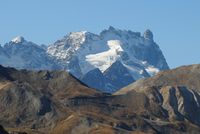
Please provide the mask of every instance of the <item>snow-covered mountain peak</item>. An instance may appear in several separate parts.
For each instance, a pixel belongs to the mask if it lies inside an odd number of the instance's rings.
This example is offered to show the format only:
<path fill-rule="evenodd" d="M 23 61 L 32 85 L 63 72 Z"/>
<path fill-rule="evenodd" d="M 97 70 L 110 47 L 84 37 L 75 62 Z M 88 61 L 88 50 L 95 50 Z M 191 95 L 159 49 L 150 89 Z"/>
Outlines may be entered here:
<path fill-rule="evenodd" d="M 88 41 L 94 41 L 99 39 L 100 37 L 100 36 L 90 32 L 85 31 L 82 31 L 78 32 L 71 32 L 69 35 L 65 36 L 66 40 L 70 41 L 69 42 L 69 44 L 73 45 L 74 44 L 79 44 L 79 45 L 84 43 Z"/>
<path fill-rule="evenodd" d="M 85 44 L 90 44 L 92 42 L 100 40 L 100 37 L 98 35 L 85 31 L 81 31 L 79 32 L 72 32 L 65 36 L 61 39 L 57 41 L 53 44 L 48 47 L 47 49 L 47 53 L 51 56 L 56 57 L 56 59 L 60 59 L 62 60 L 70 58 L 75 53 L 80 49 L 82 48 L 83 50 L 86 46 L 86 48 L 90 48 L 96 45 L 91 45 L 89 46 Z M 81 50 L 84 54 L 84 49 L 83 51 Z M 100 42 L 99 45 L 100 47 Z"/>
<path fill-rule="evenodd" d="M 168 68 L 167 64 L 158 46 L 154 43 L 153 38 L 153 34 L 150 30 L 146 30 L 143 37 L 139 32 L 135 32 L 128 30 L 121 30 L 110 26 L 109 28 L 104 30 L 98 35 L 88 32 L 84 31 L 78 32 L 72 32 L 60 40 L 59 40 L 47 48 L 47 53 L 56 59 L 64 61 L 68 64 L 70 59 L 76 59 L 79 61 L 77 64 L 80 68 L 82 74 L 86 74 L 89 71 L 95 68 L 99 68 L 103 72 L 113 64 L 117 60 L 121 59 L 125 65 L 129 68 L 134 68 L 128 70 L 133 70 L 134 73 L 135 66 L 132 65 L 135 64 L 145 67 L 140 69 L 138 68 L 139 71 L 144 70 L 144 68 L 148 71 L 152 72 L 152 68 L 148 70 L 148 66 L 152 66 L 160 70 Z M 142 64 L 142 61 L 147 61 L 147 64 Z M 157 71 L 158 70 L 153 70 L 153 73 Z M 135 77 L 135 73 L 134 74 Z"/>
<path fill-rule="evenodd" d="M 82 44 L 85 40 L 87 31 L 81 31 L 79 32 L 71 32 L 67 37 L 66 35 L 67 39 L 67 41 L 68 39 L 70 43 L 74 45 L 78 44 Z"/>
<path fill-rule="evenodd" d="M 76 32 L 72 32 L 57 41 L 46 48 L 46 46 L 39 46 L 32 42 L 26 41 L 23 37 L 19 36 L 15 38 L 10 42 L 5 44 L 0 54 L 4 52 L 0 58 L 0 62 L 2 65 L 11 66 L 19 68 L 34 69 L 62 69 L 68 71 L 78 78 L 87 77 L 91 76 L 92 77 L 86 80 L 90 80 L 85 84 L 94 84 L 89 82 L 94 78 L 90 74 L 98 75 L 102 79 L 103 87 L 100 83 L 101 88 L 96 89 L 102 89 L 106 91 L 114 91 L 128 84 L 133 81 L 141 78 L 148 77 L 157 73 L 158 71 L 167 69 L 169 68 L 163 55 L 159 47 L 153 40 L 153 34 L 150 30 L 146 30 L 142 36 L 139 32 L 134 32 L 130 30 L 123 30 L 115 28 L 111 26 L 104 30 L 99 34 L 92 33 L 85 31 Z M 114 83 L 119 83 L 124 79 L 123 84 L 119 85 Z M 5 59 L 9 57 L 9 60 Z"/>
<path fill-rule="evenodd" d="M 69 38 L 77 38 L 84 37 L 87 32 L 88 31 L 81 31 L 77 32 L 70 32 L 69 34 Z"/>
<path fill-rule="evenodd" d="M 25 41 L 24 37 L 20 36 L 18 36 L 14 38 L 10 41 L 12 42 L 15 43 L 21 43 Z"/>
<path fill-rule="evenodd" d="M 88 32 L 86 31 L 78 31 L 76 32 L 70 32 L 69 36 L 70 35 L 75 36 L 81 35 L 84 35 Z"/>
<path fill-rule="evenodd" d="M 4 45 L 4 49 L 8 49 L 5 51 L 11 51 L 11 49 L 15 49 L 15 51 L 18 50 L 22 51 L 23 48 L 26 52 L 26 48 L 28 48 L 33 47 L 38 49 L 42 49 L 42 47 L 30 41 L 27 41 L 24 37 L 20 36 L 18 36 L 14 38 L 9 42 Z"/>

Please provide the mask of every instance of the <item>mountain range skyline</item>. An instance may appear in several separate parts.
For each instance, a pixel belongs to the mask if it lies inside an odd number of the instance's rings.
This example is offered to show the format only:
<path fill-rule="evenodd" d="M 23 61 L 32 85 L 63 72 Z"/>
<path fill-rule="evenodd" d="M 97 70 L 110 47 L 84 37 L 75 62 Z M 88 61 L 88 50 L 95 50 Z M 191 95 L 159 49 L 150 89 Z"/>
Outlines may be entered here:
<path fill-rule="evenodd" d="M 100 34 L 96 34 L 86 31 L 76 32 L 72 32 L 48 46 L 38 45 L 20 36 L 13 39 L 1 47 L 0 48 L 0 64 L 9 67 L 14 67 L 18 69 L 37 70 L 64 70 L 70 73 L 90 87 L 106 92 L 113 92 L 141 78 L 149 77 L 156 74 L 160 71 L 170 69 L 159 46 L 154 40 L 153 33 L 148 29 L 143 33 L 126 30 L 117 29 L 111 26 L 107 29 L 104 29 Z"/>
<path fill-rule="evenodd" d="M 23 40 L 25 40 L 29 42 L 29 41 L 34 43 L 36 42 L 32 41 L 30 38 L 28 41 L 26 37 L 21 35 L 18 35 L 12 38 L 8 41 L 3 44 L 0 44 L 2 46 L 3 46 L 8 43 L 10 42 L 14 42 L 17 43 Z M 42 47 L 47 48 L 47 47 L 52 45 L 53 43 L 57 41 L 56 39 L 54 42 L 47 44 L 40 43 L 36 43 L 38 45 Z M 86 32 L 91 33 L 90 31 L 84 30 L 81 31 L 82 30 L 77 31 L 72 31 L 62 36 L 64 37 L 68 35 L 69 34 L 75 32 L 73 33 L 80 32 Z M 108 29 L 111 28 L 118 29 L 116 30 L 128 31 L 132 31 L 129 29 L 121 29 L 111 26 L 109 26 Z M 170 66 L 170 62 L 168 62 L 168 64 L 171 69 L 181 66 L 181 65 L 174 66 Z M 161 49 L 167 61 L 168 61 L 167 57 L 165 55 L 165 51 L 162 50 L 162 47 Z M 99 33 L 94 33 L 92 34 L 99 35 L 102 31 Z M 137 32 L 142 35 L 144 33 L 136 31 L 134 32 Z M 189 64 L 182 64 L 185 65 L 191 65 Z M 159 44 L 159 47 L 163 46 Z M 106 29 L 107 28 L 103 29 L 106 30 Z M 199 62 L 195 63 L 198 64 L 198 63 Z M 148 30 L 150 29 L 145 29 Z M 193 64 L 195 64 L 194 62 Z"/>
<path fill-rule="evenodd" d="M 50 1 L 45 0 L 41 2 L 38 0 L 32 1 L 20 0 L 20 2 L 8 0 L 1 2 L 0 9 L 1 22 L 0 29 L 0 44 L 10 41 L 14 37 L 20 35 L 38 44 L 49 44 L 57 40 L 71 31 L 79 31 L 86 30 L 98 34 L 101 30 L 106 28 L 111 25 L 116 28 L 143 32 L 147 29 L 152 30 L 155 36 L 155 40 L 160 46 L 169 64 L 170 68 L 173 68 L 178 66 L 199 63 L 200 57 L 198 53 L 200 40 L 198 36 L 200 19 L 198 14 L 200 11 L 199 6 L 200 2 L 195 0 L 193 2 L 177 0 L 177 1 L 170 0 L 165 2 L 157 0 L 153 1 L 137 1 L 127 0 L 126 2 L 120 1 L 117 2 L 113 0 L 108 1 L 106 0 L 97 1 L 88 0 L 82 1 L 78 0 L 70 1 L 66 0 Z M 180 49 L 179 50 L 178 56 L 176 48 Z"/>

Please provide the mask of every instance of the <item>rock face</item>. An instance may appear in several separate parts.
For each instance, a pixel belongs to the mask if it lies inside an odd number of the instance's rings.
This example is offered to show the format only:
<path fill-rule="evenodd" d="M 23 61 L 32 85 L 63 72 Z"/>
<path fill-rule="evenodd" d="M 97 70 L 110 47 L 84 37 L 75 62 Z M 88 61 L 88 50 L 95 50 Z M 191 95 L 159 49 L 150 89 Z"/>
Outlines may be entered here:
<path fill-rule="evenodd" d="M 0 65 L 0 113 L 1 111 L 0 118 L 0 124 L 7 127 L 26 126 L 31 129 L 31 128 L 35 129 L 43 127 L 49 127 L 55 125 L 56 121 L 68 115 L 66 112 L 61 109 L 68 109 L 63 107 L 61 101 L 70 97 L 82 95 L 87 95 L 92 96 L 96 94 L 98 95 L 98 92 L 92 89 L 86 87 L 79 81 L 71 75 L 63 71 L 51 71 L 53 72 L 45 71 L 32 71 L 34 72 L 24 70 L 18 71 L 12 68 L 5 68 Z"/>
<path fill-rule="evenodd" d="M 106 92 L 112 92 L 116 91 L 113 89 L 121 88 L 135 81 L 132 76 L 129 72 L 126 67 L 124 67 L 120 61 L 116 61 L 116 62 L 112 64 L 109 68 L 102 73 L 98 68 L 90 71 L 83 76 L 83 78 L 81 78 L 81 81 L 85 83 L 90 87 Z"/>
<path fill-rule="evenodd" d="M 145 39 L 153 40 L 153 34 L 148 28 L 144 33 L 144 35 L 143 35 Z"/>
<path fill-rule="evenodd" d="M 169 71 L 164 71 L 153 77 L 141 80 L 119 91 L 112 95 L 99 92 L 86 86 L 74 77 L 64 71 L 38 71 L 16 70 L 12 68 L 7 68 L 0 66 L 0 122 L 5 128 L 9 128 L 9 131 L 18 132 L 24 132 L 32 134 L 63 134 L 86 133 L 90 134 L 101 133 L 106 133 L 110 134 L 117 133 L 127 134 L 134 133 L 147 133 L 160 134 L 158 133 L 170 134 L 191 133 L 198 134 L 200 130 L 200 114 L 199 116 L 200 108 L 199 106 L 200 100 L 199 92 L 188 87 L 189 84 L 196 86 L 200 75 L 198 75 L 200 65 L 192 65 L 194 66 L 184 67 Z M 170 82 L 176 80 L 179 76 L 179 72 L 187 73 L 186 81 L 177 81 L 172 86 Z M 93 70 L 98 75 L 102 75 L 99 70 Z M 115 64 L 121 66 L 119 62 Z M 197 80 L 192 82 L 191 80 Z"/>
<path fill-rule="evenodd" d="M 91 87 L 95 89 L 101 90 L 105 89 L 106 80 L 105 80 L 104 76 L 101 71 L 97 68 L 95 69 L 90 71 L 81 78 L 81 80 L 83 83 L 87 83 L 89 87 Z"/>
<path fill-rule="evenodd" d="M 200 114 L 199 116 L 200 108 L 199 104 L 200 102 L 200 97 L 198 93 L 194 91 L 190 90 L 185 87 L 173 87 L 167 86 L 169 87 L 164 87 L 160 90 L 161 94 L 163 97 L 163 108 L 167 110 L 169 115 L 170 119 L 184 120 L 189 120 L 194 123 L 198 125 L 200 125 Z"/>
<path fill-rule="evenodd" d="M 159 102 L 162 107 L 162 108 L 166 110 L 168 114 L 169 120 L 178 120 L 180 121 L 187 120 L 199 126 L 200 124 L 200 113 L 199 115 L 200 109 L 200 87 L 199 83 L 200 75 L 200 65 L 193 65 L 189 66 L 185 66 L 177 68 L 172 70 L 166 71 L 161 72 L 154 76 L 150 78 L 140 80 L 126 87 L 115 93 L 116 95 L 123 94 L 134 91 L 147 94 L 150 94 L 149 97 L 155 99 Z M 147 89 L 154 87 L 156 90 L 156 94 L 154 93 L 150 93 L 153 91 Z"/>
<path fill-rule="evenodd" d="M 137 89 L 138 91 L 139 87 L 146 86 L 156 86 L 160 87 L 165 86 L 185 86 L 189 89 L 191 89 L 197 92 L 200 92 L 200 84 L 199 80 L 200 76 L 200 65 L 196 64 L 198 65 L 192 65 L 179 67 L 171 70 L 166 71 L 162 71 L 160 72 L 156 75 L 152 77 L 145 79 L 146 78 L 139 80 L 138 81 L 124 88 L 117 93 L 119 93 L 128 92 L 129 90 L 136 89 Z"/>
<path fill-rule="evenodd" d="M 107 28 L 109 29 L 104 30 L 98 35 L 88 32 L 84 31 L 78 32 L 72 32 L 67 35 L 66 36 L 47 47 L 43 45 L 37 45 L 33 42 L 27 41 L 22 37 L 17 37 L 7 43 L 2 47 L 0 47 L 0 64 L 6 66 L 14 67 L 19 69 L 40 70 L 65 70 L 69 72 L 79 79 L 92 79 L 85 77 L 92 76 L 87 73 L 98 68 L 104 75 L 106 70 L 110 70 L 112 73 L 112 65 L 116 62 L 120 62 L 125 70 L 130 76 L 121 84 L 117 85 L 109 81 L 110 78 L 104 77 L 105 81 L 103 88 L 102 89 L 102 85 L 98 86 L 91 86 L 96 88 L 107 92 L 111 92 L 115 91 L 128 84 L 136 80 L 141 78 L 148 77 L 155 74 L 161 70 L 165 70 L 169 68 L 163 55 L 158 45 L 154 42 L 153 38 L 153 34 L 150 30 L 146 30 L 143 36 L 139 33 L 130 31 L 117 29 L 112 27 Z M 120 81 L 119 79 L 121 76 L 116 76 L 116 81 Z M 91 81 L 86 81 L 88 85 L 92 85 Z M 127 83 L 123 83 L 126 81 L 128 81 Z"/>
<path fill-rule="evenodd" d="M 106 80 L 106 84 L 105 82 L 106 88 L 104 89 L 110 89 L 111 92 L 113 92 L 112 89 L 116 89 L 124 87 L 129 84 L 135 81 L 134 79 L 126 67 L 124 66 L 123 65 L 120 61 L 117 61 L 114 63 L 103 73 Z"/>

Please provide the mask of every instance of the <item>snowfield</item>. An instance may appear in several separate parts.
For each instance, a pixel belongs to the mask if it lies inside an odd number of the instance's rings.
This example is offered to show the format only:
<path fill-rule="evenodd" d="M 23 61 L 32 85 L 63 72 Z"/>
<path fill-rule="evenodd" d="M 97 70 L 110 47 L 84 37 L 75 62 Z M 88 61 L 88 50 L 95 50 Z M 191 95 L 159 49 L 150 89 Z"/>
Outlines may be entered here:
<path fill-rule="evenodd" d="M 95 67 L 100 69 L 103 72 L 107 69 L 116 61 L 120 58 L 120 55 L 119 55 L 123 50 L 121 47 L 121 42 L 118 40 L 111 40 L 107 42 L 107 46 L 108 45 L 110 49 L 108 51 L 100 52 L 102 53 L 92 54 L 86 55 L 86 61 L 88 62 Z"/>

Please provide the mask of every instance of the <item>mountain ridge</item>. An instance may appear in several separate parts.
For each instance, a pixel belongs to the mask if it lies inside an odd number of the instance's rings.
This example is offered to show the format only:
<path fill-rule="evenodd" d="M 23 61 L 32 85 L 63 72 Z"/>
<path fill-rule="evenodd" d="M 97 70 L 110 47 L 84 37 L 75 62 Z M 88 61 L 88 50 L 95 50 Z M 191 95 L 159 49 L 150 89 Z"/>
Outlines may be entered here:
<path fill-rule="evenodd" d="M 199 90 L 194 90 L 189 87 L 194 82 L 196 87 L 199 87 L 199 83 L 195 83 L 200 79 L 200 65 L 193 65 L 188 67 L 183 67 L 169 71 L 164 71 L 152 77 L 148 78 L 142 83 L 138 81 L 134 82 L 138 86 L 128 86 L 129 90 L 126 92 L 118 94 L 106 94 L 87 87 L 78 80 L 65 71 L 37 71 L 19 70 L 12 68 L 7 68 L 0 65 L 0 108 L 1 106 L 0 124 L 3 125 L 8 132 L 25 132 L 29 134 L 54 134 L 79 133 L 81 132 L 90 134 L 99 133 L 106 133 L 110 134 L 117 133 L 127 134 L 132 133 L 143 133 L 158 134 L 163 133 L 170 134 L 191 133 L 198 134 L 200 130 L 200 118 L 199 114 L 200 108 L 200 99 Z M 182 77 L 181 73 L 188 74 L 185 80 L 175 81 L 174 80 Z M 183 83 L 181 86 L 179 82 Z M 173 84 L 172 81 L 177 84 Z"/>
<path fill-rule="evenodd" d="M 97 68 L 103 73 L 112 66 L 115 62 L 119 61 L 128 72 L 133 81 L 142 78 L 151 76 L 157 73 L 161 70 L 165 70 L 169 68 L 165 59 L 158 45 L 154 42 L 153 38 L 153 34 L 150 30 L 146 30 L 142 36 L 139 32 L 133 32 L 129 30 L 123 30 L 117 29 L 113 27 L 109 27 L 98 34 L 94 34 L 86 31 L 72 32 L 65 36 L 61 39 L 50 45 L 47 48 L 42 45 L 40 46 L 32 42 L 26 40 L 22 37 L 18 36 L 8 43 L 5 44 L 0 50 L 0 64 L 13 67 L 20 69 L 39 70 L 65 70 L 71 73 L 76 77 L 80 79 L 89 72 L 94 69 Z M 105 85 L 111 84 L 110 86 L 104 86 L 103 90 L 109 92 L 113 92 L 121 88 L 121 86 L 112 85 L 108 80 L 113 78 L 105 78 Z M 93 83 L 84 83 L 90 85 Z M 101 89 L 99 86 L 97 89 Z"/>

